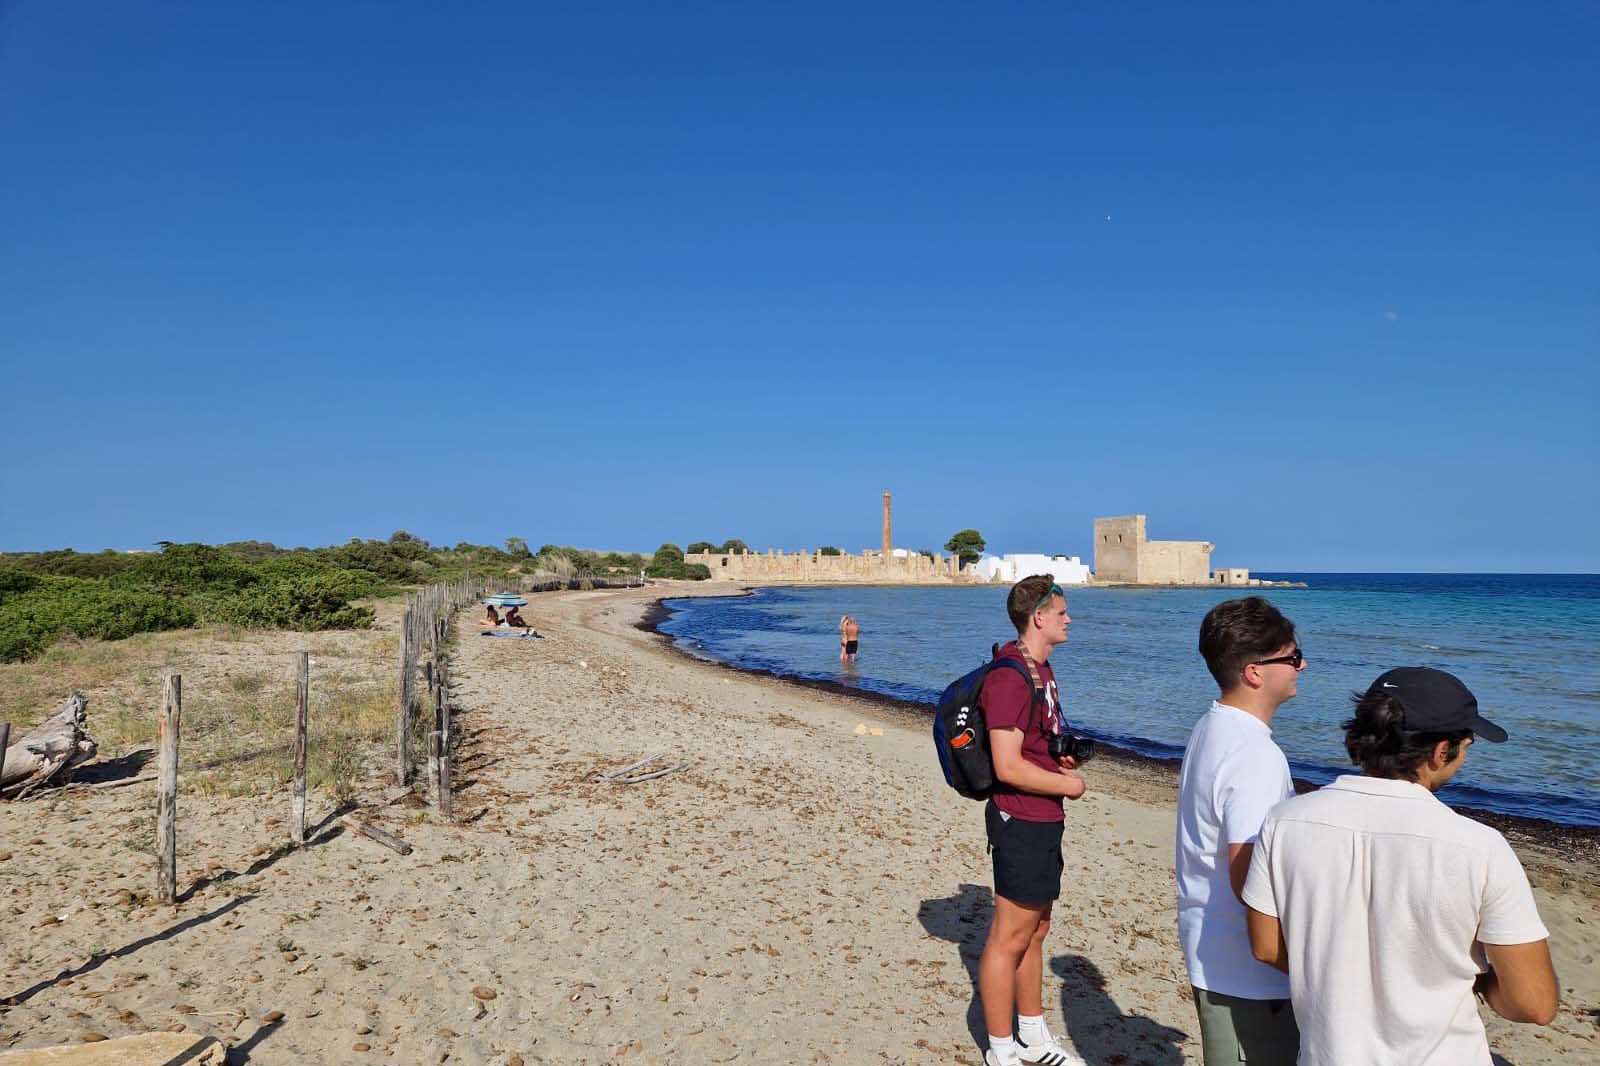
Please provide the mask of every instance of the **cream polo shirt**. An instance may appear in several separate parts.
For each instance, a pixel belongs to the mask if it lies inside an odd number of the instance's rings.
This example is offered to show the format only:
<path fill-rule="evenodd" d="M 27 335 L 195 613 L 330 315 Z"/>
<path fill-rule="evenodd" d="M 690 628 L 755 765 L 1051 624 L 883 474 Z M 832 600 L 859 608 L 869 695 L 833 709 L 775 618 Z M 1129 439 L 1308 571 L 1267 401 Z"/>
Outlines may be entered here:
<path fill-rule="evenodd" d="M 1179 937 L 1191 983 L 1208 991 L 1254 1000 L 1289 999 L 1289 981 L 1281 972 L 1254 959 L 1249 944 L 1244 906 L 1234 894 L 1227 867 L 1228 845 L 1254 843 L 1270 808 L 1294 794 L 1286 757 L 1272 740 L 1270 727 L 1249 713 L 1215 701 L 1193 728 L 1182 762 L 1178 802 L 1175 864 Z"/>
<path fill-rule="evenodd" d="M 1294 1011 L 1301 1033 L 1300 1066 L 1490 1066 L 1491 1058 L 1472 986 L 1480 967 L 1474 958 L 1474 943 L 1521 944 L 1547 939 L 1525 873 L 1510 846 L 1497 831 L 1455 813 L 1419 784 L 1347 774 L 1319 791 L 1291 799 L 1270 812 L 1255 849 L 1243 896 L 1252 909 L 1279 918 L 1287 948 Z"/>

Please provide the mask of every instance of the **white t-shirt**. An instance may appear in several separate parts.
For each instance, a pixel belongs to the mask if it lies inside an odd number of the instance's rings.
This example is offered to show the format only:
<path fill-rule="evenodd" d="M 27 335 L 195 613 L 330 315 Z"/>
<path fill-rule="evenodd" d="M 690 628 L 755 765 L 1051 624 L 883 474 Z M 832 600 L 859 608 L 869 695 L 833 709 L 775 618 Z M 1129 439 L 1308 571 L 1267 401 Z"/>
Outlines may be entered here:
<path fill-rule="evenodd" d="M 1547 939 L 1525 873 L 1510 846 L 1497 831 L 1453 812 L 1420 785 L 1405 781 L 1345 775 L 1326 788 L 1279 805 L 1268 818 L 1252 858 L 1243 898 L 1258 912 L 1279 917 L 1287 947 L 1294 1011 L 1301 1033 L 1300 1066 L 1395 1063 L 1407 1066 L 1490 1066 L 1491 1056 L 1471 985 L 1482 968 L 1474 957 L 1474 943 L 1523 944 Z"/>
<path fill-rule="evenodd" d="M 1215 702 L 1191 732 L 1182 763 L 1177 815 L 1176 871 L 1179 936 L 1191 984 L 1209 991 L 1254 1000 L 1289 999 L 1289 979 L 1279 971 L 1254 959 L 1249 943 L 1244 908 L 1232 890 L 1227 863 L 1228 845 L 1254 843 L 1269 809 L 1295 793 L 1286 758 L 1271 737 L 1271 727 L 1241 709 Z"/>

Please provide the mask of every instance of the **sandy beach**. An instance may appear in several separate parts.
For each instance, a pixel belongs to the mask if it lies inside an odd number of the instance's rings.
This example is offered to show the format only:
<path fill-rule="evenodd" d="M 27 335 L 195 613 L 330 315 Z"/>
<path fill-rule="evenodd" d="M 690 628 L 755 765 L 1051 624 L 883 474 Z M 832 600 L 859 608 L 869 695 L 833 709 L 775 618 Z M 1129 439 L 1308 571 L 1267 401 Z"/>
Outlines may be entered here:
<path fill-rule="evenodd" d="M 924 722 L 888 706 L 692 661 L 641 625 L 663 588 L 537 596 L 525 614 L 545 640 L 480 640 L 473 617 L 461 620 L 452 681 L 463 739 L 454 825 L 389 786 L 387 752 L 374 752 L 358 796 L 366 817 L 414 845 L 404 858 L 339 828 L 330 795 L 312 796 L 313 842 L 285 849 L 288 797 L 180 796 L 179 906 L 150 903 L 152 785 L 61 792 L 0 808 L 1 1051 L 182 1026 L 232 1044 L 229 1062 L 572 1063 L 979 1063 L 974 974 L 992 902 L 980 804 L 960 799 L 939 780 Z M 1173 922 L 1171 770 L 1107 758 L 1088 767 L 1089 796 L 1068 808 L 1067 883 L 1047 945 L 1046 1017 L 1093 1066 L 1198 1062 L 1196 1027 Z M 1600 1059 L 1600 880 L 1591 851 L 1510 834 L 1531 874 L 1562 982 L 1563 1008 L 1552 1027 L 1512 1026 L 1485 1012 L 1496 1060 L 1519 1066 Z M 659 753 L 685 770 L 636 785 L 594 783 L 592 775 Z M 374 642 L 348 652 L 382 672 L 397 617 L 382 609 Z M 294 635 L 270 634 L 262 644 L 287 674 Z M 1070 650 L 1060 674 L 1071 688 Z"/>

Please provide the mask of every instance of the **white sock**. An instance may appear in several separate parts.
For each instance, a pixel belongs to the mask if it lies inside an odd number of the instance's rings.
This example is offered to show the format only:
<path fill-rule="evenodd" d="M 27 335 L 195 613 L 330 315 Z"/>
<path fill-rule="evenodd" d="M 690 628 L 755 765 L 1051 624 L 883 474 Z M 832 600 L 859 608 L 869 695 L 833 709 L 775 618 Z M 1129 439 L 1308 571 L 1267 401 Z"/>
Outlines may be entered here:
<path fill-rule="evenodd" d="M 999 1037 L 989 1034 L 989 1049 L 996 1061 L 1003 1064 L 1011 1063 L 1018 1061 L 1018 1053 L 1016 1043 L 1012 1036 Z"/>
<path fill-rule="evenodd" d="M 1044 1016 L 1023 1016 L 1019 1015 L 1016 1036 L 1023 1044 L 1030 1046 L 1049 1042 L 1050 1035 L 1045 1023 Z"/>

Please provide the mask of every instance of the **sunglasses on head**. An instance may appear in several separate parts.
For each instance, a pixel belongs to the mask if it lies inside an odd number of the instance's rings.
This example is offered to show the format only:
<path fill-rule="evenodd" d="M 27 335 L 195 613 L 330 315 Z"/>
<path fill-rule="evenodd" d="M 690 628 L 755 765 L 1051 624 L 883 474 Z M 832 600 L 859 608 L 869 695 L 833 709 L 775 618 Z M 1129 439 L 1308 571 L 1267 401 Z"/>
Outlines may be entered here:
<path fill-rule="evenodd" d="M 1047 593 L 1043 595 L 1030 612 L 1031 614 L 1040 610 L 1047 606 L 1054 597 L 1059 596 L 1065 601 L 1066 594 L 1059 584 L 1053 584 Z"/>
<path fill-rule="evenodd" d="M 1295 669 L 1299 669 L 1303 665 L 1304 659 L 1303 650 L 1297 646 L 1293 652 L 1287 655 L 1270 658 L 1254 662 L 1254 666 L 1280 664 L 1289 665 Z"/>

